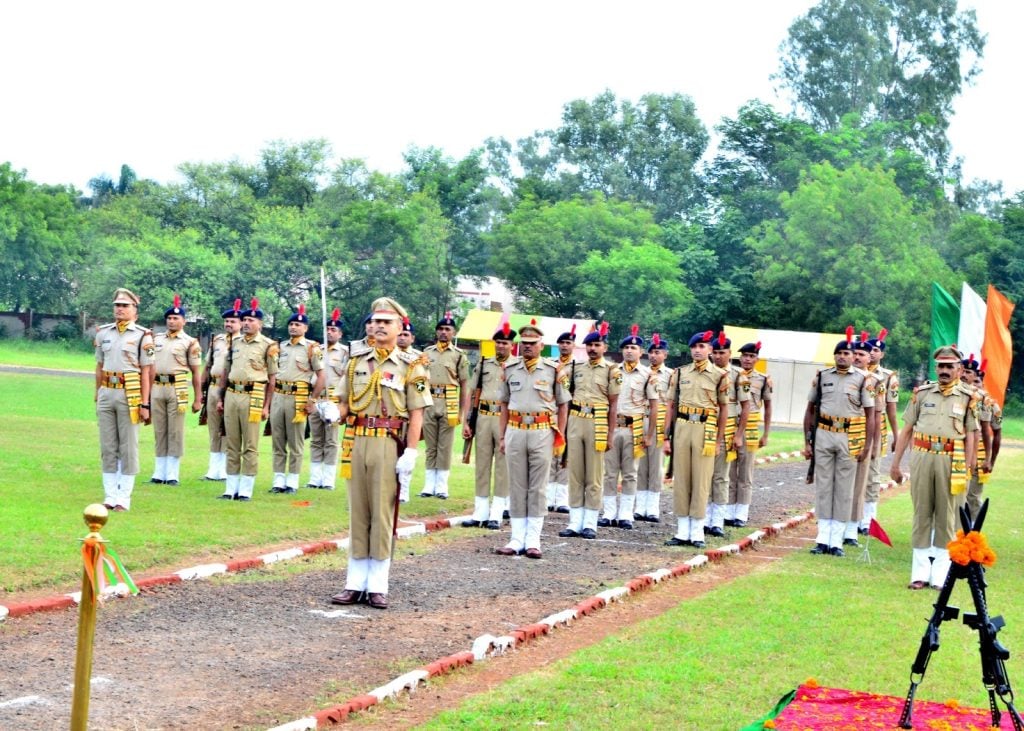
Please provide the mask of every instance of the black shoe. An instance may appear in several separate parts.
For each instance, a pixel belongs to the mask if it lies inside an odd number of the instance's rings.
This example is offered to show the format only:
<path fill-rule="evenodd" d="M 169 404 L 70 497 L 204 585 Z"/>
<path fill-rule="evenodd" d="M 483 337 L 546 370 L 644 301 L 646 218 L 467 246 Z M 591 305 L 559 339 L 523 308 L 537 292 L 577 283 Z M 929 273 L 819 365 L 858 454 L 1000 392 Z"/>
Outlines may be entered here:
<path fill-rule="evenodd" d="M 724 520 L 724 525 L 728 527 L 735 527 L 736 525 L 736 520 L 731 518 Z"/>
<path fill-rule="evenodd" d="M 574 537 L 578 537 L 582 534 L 570 528 L 566 528 L 558 532 L 558 536 L 568 538 Z"/>
<path fill-rule="evenodd" d="M 226 494 L 222 494 L 216 497 L 216 499 L 223 500 L 232 500 L 236 497 L 235 496 Z"/>
<path fill-rule="evenodd" d="M 148 481 L 153 484 L 164 484 L 165 482 L 164 480 L 155 478 L 152 478 Z"/>
<path fill-rule="evenodd" d="M 601 517 L 597 521 L 597 527 L 609 527 L 612 525 L 612 521 L 606 518 Z"/>
<path fill-rule="evenodd" d="M 297 489 L 293 487 L 287 487 L 282 491 L 284 495 L 285 494 L 295 494 L 297 493 Z"/>
<path fill-rule="evenodd" d="M 733 526 L 739 528 L 743 528 L 747 525 L 746 521 L 738 519 L 733 520 Z"/>
<path fill-rule="evenodd" d="M 560 506 L 555 509 L 555 512 L 563 514 L 569 514 L 570 510 L 568 506 Z"/>
<path fill-rule="evenodd" d="M 858 527 L 857 531 L 859 535 L 865 536 L 869 534 L 869 532 L 867 528 Z"/>
<path fill-rule="evenodd" d="M 555 508 L 553 507 L 555 506 L 547 506 L 547 511 L 549 512 L 553 512 Z"/>
<path fill-rule="evenodd" d="M 504 510 L 502 514 L 502 519 L 505 520 L 509 520 L 510 518 L 510 514 L 508 510 Z"/>
<path fill-rule="evenodd" d="M 681 539 L 674 536 L 665 541 L 663 545 L 670 546 L 691 546 L 693 545 L 692 541 Z"/>
<path fill-rule="evenodd" d="M 660 518 L 656 516 L 646 516 L 645 519 L 646 522 L 655 523 L 660 523 Z"/>
<path fill-rule="evenodd" d="M 833 556 L 840 557 L 844 557 L 845 553 L 842 548 L 838 547 L 831 547 L 829 553 Z"/>
<path fill-rule="evenodd" d="M 462 527 L 472 528 L 476 528 L 481 526 L 481 522 L 474 519 L 466 519 L 461 522 Z"/>
<path fill-rule="evenodd" d="M 435 494 L 435 497 L 442 500 L 446 500 L 448 499 L 448 495 L 446 494 Z"/>
<path fill-rule="evenodd" d="M 285 492 L 285 488 L 281 487 L 273 487 L 268 490 L 268 493 L 275 494 L 280 494 Z"/>
<path fill-rule="evenodd" d="M 830 553 L 830 550 L 827 544 L 817 543 L 816 542 L 816 546 L 808 551 L 812 554 L 817 555 L 826 555 Z"/>
<path fill-rule="evenodd" d="M 621 529 L 628 530 L 633 530 L 634 526 L 632 521 L 626 520 L 617 520 L 617 527 Z"/>
<path fill-rule="evenodd" d="M 724 531 L 721 527 L 714 526 L 706 530 L 707 535 L 714 537 L 723 538 L 725 535 Z"/>
<path fill-rule="evenodd" d="M 706 535 L 711 533 L 711 528 L 712 527 L 704 525 L 706 526 L 703 526 L 703 533 Z"/>
<path fill-rule="evenodd" d="M 861 544 L 855 539 L 850 538 L 846 538 L 842 541 L 844 546 L 849 546 L 857 548 L 861 548 Z"/>
<path fill-rule="evenodd" d="M 500 530 L 501 526 L 499 521 L 493 520 L 489 520 L 483 525 L 486 529 L 493 530 Z"/>
<path fill-rule="evenodd" d="M 167 480 L 163 483 L 167 485 L 175 486 L 179 485 L 179 481 L 177 480 Z"/>
<path fill-rule="evenodd" d="M 633 516 L 633 520 L 636 521 L 642 522 L 646 521 L 646 516 L 640 514 L 635 512 Z"/>
<path fill-rule="evenodd" d="M 596 539 L 597 535 L 595 530 L 590 528 L 584 528 L 579 534 L 581 538 L 588 539 Z"/>
<path fill-rule="evenodd" d="M 233 500 L 237 501 L 246 502 L 251 501 L 251 498 L 247 496 L 242 496 L 236 495 Z"/>
<path fill-rule="evenodd" d="M 434 495 L 433 493 L 425 492 L 421 492 L 418 497 L 425 498 L 433 497 Z"/>
<path fill-rule="evenodd" d="M 706 547 L 706 543 L 704 541 L 698 540 L 692 542 L 692 546 L 695 548 L 699 549 L 703 549 Z"/>
<path fill-rule="evenodd" d="M 322 489 L 324 485 L 318 485 L 311 482 L 310 482 L 305 485 L 306 488 L 317 489 Z"/>

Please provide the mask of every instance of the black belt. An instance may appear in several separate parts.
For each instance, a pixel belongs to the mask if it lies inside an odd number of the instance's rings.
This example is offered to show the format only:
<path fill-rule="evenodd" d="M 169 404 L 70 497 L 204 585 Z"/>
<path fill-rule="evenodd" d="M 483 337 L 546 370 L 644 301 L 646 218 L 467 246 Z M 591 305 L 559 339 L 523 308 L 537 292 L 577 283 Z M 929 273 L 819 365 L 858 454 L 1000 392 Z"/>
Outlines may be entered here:
<path fill-rule="evenodd" d="M 632 416 L 617 415 L 617 425 L 623 427 L 632 426 L 634 419 Z"/>
<path fill-rule="evenodd" d="M 702 423 L 707 421 L 709 415 L 705 413 L 676 413 L 676 419 L 679 420 L 691 422 L 698 422 Z"/>
<path fill-rule="evenodd" d="M 155 383 L 164 384 L 172 384 L 176 382 L 176 374 L 155 374 Z"/>
<path fill-rule="evenodd" d="M 588 415 L 592 416 L 595 412 L 595 407 L 574 402 L 569 405 L 569 411 L 572 413 L 578 413 L 582 415 Z"/>

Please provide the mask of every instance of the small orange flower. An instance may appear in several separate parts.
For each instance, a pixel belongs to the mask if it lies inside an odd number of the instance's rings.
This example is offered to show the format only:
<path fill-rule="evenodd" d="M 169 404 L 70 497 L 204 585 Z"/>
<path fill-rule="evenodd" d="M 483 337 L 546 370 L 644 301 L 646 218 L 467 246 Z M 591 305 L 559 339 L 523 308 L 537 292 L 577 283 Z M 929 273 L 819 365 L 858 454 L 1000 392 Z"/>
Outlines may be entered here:
<path fill-rule="evenodd" d="M 988 567 L 994 565 L 996 558 L 995 552 L 988 546 L 986 537 L 978 531 L 972 531 L 965 535 L 961 529 L 956 532 L 956 538 L 947 545 L 951 561 L 963 566 L 967 565 L 972 562 L 976 562 Z"/>
<path fill-rule="evenodd" d="M 770 719 L 766 719 L 763 724 L 763 728 L 768 729 L 775 729 L 776 727 L 774 720 Z"/>
<path fill-rule="evenodd" d="M 944 705 L 949 708 L 954 709 L 959 708 L 959 702 L 954 699 L 948 699 Z"/>
<path fill-rule="evenodd" d="M 814 689 L 820 687 L 818 681 L 813 678 L 808 678 L 805 683 L 806 687 Z"/>

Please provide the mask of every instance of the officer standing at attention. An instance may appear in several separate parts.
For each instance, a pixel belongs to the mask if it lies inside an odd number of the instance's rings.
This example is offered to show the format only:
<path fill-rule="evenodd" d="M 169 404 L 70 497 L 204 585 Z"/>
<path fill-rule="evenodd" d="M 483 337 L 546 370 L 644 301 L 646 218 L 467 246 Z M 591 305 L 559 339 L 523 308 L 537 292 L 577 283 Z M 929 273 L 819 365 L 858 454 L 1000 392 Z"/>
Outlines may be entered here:
<path fill-rule="evenodd" d="M 959 496 L 958 506 L 966 504 L 970 515 L 976 517 L 981 505 L 981 495 L 991 473 L 993 458 L 995 453 L 993 448 L 996 426 L 999 422 L 997 414 L 998 406 L 984 388 L 981 376 L 985 364 L 978 362 L 971 353 L 967 358 L 962 360 L 961 380 L 964 384 L 973 388 L 977 397 L 977 415 L 979 427 L 976 455 L 978 469 L 972 472 L 966 493 Z"/>
<path fill-rule="evenodd" d="M 666 414 L 665 434 L 669 435 L 664 450 L 672 456 L 674 510 L 677 516 L 677 532 L 664 543 L 670 546 L 689 546 L 704 549 L 704 526 L 716 455 L 725 452 L 725 433 L 729 382 L 727 372 L 711 362 L 713 331 L 694 333 L 688 344 L 693 362 L 675 370 L 669 383 L 669 404 Z"/>
<path fill-rule="evenodd" d="M 738 450 L 737 459 L 731 464 L 729 476 L 729 494 L 724 525 L 744 528 L 748 519 L 752 493 L 753 471 L 757 450 L 767 444 L 771 424 L 773 385 L 770 376 L 759 372 L 755 367 L 759 359 L 760 342 L 744 344 L 740 349 L 740 365 L 750 397 L 750 408 L 747 417 L 743 448 Z M 763 411 L 763 433 L 760 429 Z"/>
<path fill-rule="evenodd" d="M 340 423 L 326 423 L 315 408 L 309 415 L 311 464 L 309 482 L 306 487 L 333 490 L 335 486 L 338 464 L 339 431 Z M 341 343 L 344 328 L 339 307 L 335 308 L 326 325 L 327 347 L 324 372 L 326 377 L 324 390 L 321 395 L 337 404 L 341 401 L 335 393 L 335 388 L 343 374 L 349 358 L 349 348 Z"/>
<path fill-rule="evenodd" d="M 456 324 L 451 312 L 446 312 L 444 317 L 437 322 L 435 344 L 428 347 L 424 352 L 430 363 L 428 370 L 433 403 L 424 416 L 424 432 L 426 444 L 426 475 L 424 488 L 420 496 L 447 499 L 455 427 L 463 422 L 469 407 L 470 394 L 468 386 L 469 374 L 469 363 L 465 353 L 453 344 L 456 331 Z"/>
<path fill-rule="evenodd" d="M 264 312 L 259 309 L 257 298 L 253 298 L 249 309 L 241 312 L 241 337 L 232 337 L 227 366 L 219 384 L 223 399 L 220 408 L 223 414 L 227 443 L 227 473 L 225 491 L 218 499 L 251 501 L 259 461 L 258 450 L 261 421 L 269 417 L 278 367 L 278 344 L 261 333 Z"/>
<path fill-rule="evenodd" d="M 731 341 L 722 330 L 713 346 L 712 363 L 727 372 L 729 399 L 725 432 L 725 449 L 715 459 L 709 508 L 705 524 L 705 533 L 717 537 L 724 537 L 724 524 L 729 495 L 729 476 L 731 465 L 745 447 L 744 441 L 747 421 L 750 410 L 749 383 L 742 370 L 731 362 Z"/>
<path fill-rule="evenodd" d="M 350 520 L 350 545 L 345 590 L 331 598 L 335 604 L 348 605 L 364 600 L 371 607 L 385 610 L 388 606 L 389 574 L 398 504 L 398 481 L 407 482 L 415 465 L 424 409 L 431 405 L 426 372 L 416 355 L 397 350 L 397 337 L 407 316 L 404 308 L 392 299 L 382 296 L 371 305 L 370 329 L 375 345 L 361 344 L 351 349 L 349 362 L 336 390 L 342 418 L 346 420 L 346 442 L 342 450 L 342 475 L 347 480 Z"/>
<path fill-rule="evenodd" d="M 202 407 L 202 395 L 200 371 L 201 353 L 198 340 L 184 332 L 186 313 L 179 296 L 175 294 L 172 307 L 165 311 L 166 332 L 156 334 L 154 339 L 155 347 L 154 367 L 151 372 L 151 402 L 155 441 L 155 469 L 150 482 L 160 484 L 179 485 L 180 461 L 184 448 L 184 436 L 185 414 L 188 403 L 188 382 L 192 381 L 193 393 L 192 413 L 197 413 Z"/>
<path fill-rule="evenodd" d="M 570 515 L 567 528 L 558 533 L 562 537 L 595 538 L 598 516 L 602 503 L 604 454 L 608 447 L 609 425 L 617 422 L 617 401 L 621 386 L 622 376 L 618 365 L 605 359 L 608 322 L 602 322 L 599 329 L 589 333 L 583 340 L 589 360 L 574 367 L 569 388 L 572 396 L 569 412 L 567 441 Z"/>
<path fill-rule="evenodd" d="M 977 395 L 960 380 L 962 355 L 953 345 L 935 349 L 933 356 L 936 366 L 937 382 L 927 382 L 916 390 L 905 410 L 890 473 L 893 481 L 902 482 L 901 459 L 906 449 L 911 448 L 911 496 L 913 507 L 911 590 L 924 589 L 930 585 L 938 590 L 944 583 L 951 563 L 946 545 L 955 537 L 957 500 L 966 490 L 970 474 L 976 469 L 978 422 L 976 414 Z"/>
<path fill-rule="evenodd" d="M 639 361 L 645 346 L 644 339 L 638 334 L 639 326 L 634 324 L 629 335 L 619 343 L 623 358 L 616 424 L 609 447 L 605 454 L 603 486 L 603 517 L 597 521 L 599 527 L 613 526 L 632 531 L 637 487 L 637 462 L 655 443 L 657 428 L 656 419 L 648 419 L 649 414 L 657 414 L 659 398 L 656 382 L 649 368 Z M 621 496 L 617 494 L 621 483 Z"/>
<path fill-rule="evenodd" d="M 504 370 L 504 382 L 500 399 L 501 452 L 505 452 L 509 473 L 511 537 L 507 545 L 495 551 L 501 555 L 525 554 L 528 558 L 541 559 L 540 541 L 545 513 L 545 486 L 550 470 L 550 461 L 564 445 L 556 444 L 556 426 L 559 434 L 564 433 L 569 399 L 566 377 L 560 377 L 557 363 L 540 357 L 543 335 L 535 321 L 519 329 L 521 357 L 509 360 Z"/>
<path fill-rule="evenodd" d="M 806 459 L 815 458 L 815 506 L 818 529 L 815 548 L 811 549 L 812 554 L 844 556 L 842 545 L 847 520 L 851 514 L 857 463 L 866 459 L 874 439 L 874 398 L 865 373 L 853 367 L 853 327 L 848 327 L 846 340 L 838 342 L 834 349 L 835 366 L 820 370 L 812 381 L 804 420 L 805 446 L 803 453 Z"/>
<path fill-rule="evenodd" d="M 155 351 L 151 331 L 136 324 L 139 298 L 128 289 L 118 288 L 113 296 L 114 322 L 98 328 L 94 341 L 96 363 L 95 376 L 95 398 L 100 440 L 102 478 L 105 507 L 119 512 L 129 510 L 136 475 L 139 470 L 138 447 L 139 423 L 149 423 L 151 419 L 150 389 L 151 373 Z"/>
<path fill-rule="evenodd" d="M 292 314 L 287 324 L 289 338 L 279 343 L 278 372 L 274 387 L 275 394 L 270 414 L 270 422 L 273 452 L 273 482 L 269 492 L 293 494 L 297 492 L 304 453 L 306 419 L 315 409 L 315 403 L 324 391 L 326 376 L 324 371 L 322 348 L 318 342 L 305 338 L 309 324 L 304 305 L 299 305 L 297 312 Z"/>
<path fill-rule="evenodd" d="M 208 470 L 204 480 L 217 481 L 226 480 L 226 439 L 223 429 L 223 415 L 220 407 L 223 397 L 219 384 L 226 366 L 231 339 L 239 334 L 241 326 L 241 299 L 236 299 L 233 306 L 222 313 L 224 332 L 214 335 L 211 339 L 205 367 L 204 380 L 208 385 L 205 405 L 209 435 L 210 453 Z"/>
<path fill-rule="evenodd" d="M 562 456 L 551 460 L 551 471 L 547 488 L 546 502 L 548 510 L 566 514 L 570 512 L 568 504 L 568 470 L 566 461 Z M 568 331 L 561 334 L 557 337 L 556 345 L 559 351 L 559 355 L 556 361 L 560 370 L 560 379 L 563 375 L 571 383 L 573 374 L 576 327 L 575 322 Z"/>
<path fill-rule="evenodd" d="M 898 373 L 883 366 L 882 361 L 886 352 L 886 338 L 888 331 L 883 327 L 877 337 L 869 340 L 870 346 L 870 356 L 867 370 L 877 379 L 876 410 L 876 418 L 878 422 L 878 436 L 872 452 L 862 518 L 858 531 L 862 535 L 867 535 L 871 519 L 876 517 L 882 479 L 880 463 L 886 449 L 893 450 L 899 429 L 897 422 L 897 404 L 899 400 L 899 378 Z"/>
<path fill-rule="evenodd" d="M 660 522 L 660 503 L 662 490 L 665 431 L 665 420 L 669 391 L 669 384 L 673 370 L 665 365 L 669 347 L 668 342 L 657 333 L 653 333 L 648 352 L 651 374 L 659 395 L 657 410 L 644 418 L 656 421 L 656 442 L 648 448 L 637 464 L 637 493 L 634 520 L 656 523 Z"/>
<path fill-rule="evenodd" d="M 463 426 L 463 438 L 467 440 L 473 438 L 476 446 L 475 461 L 475 488 L 474 511 L 472 517 L 462 522 L 463 527 L 485 527 L 492 530 L 500 529 L 504 511 L 508 510 L 509 490 L 509 475 L 505 454 L 499 449 L 503 433 L 500 429 L 501 396 L 504 385 L 504 370 L 509 360 L 516 335 L 507 322 L 492 336 L 496 353 L 493 358 L 481 358 L 472 380 L 475 389 L 480 388 L 475 435 L 467 421 Z M 491 500 L 492 473 L 495 494 Z"/>
<path fill-rule="evenodd" d="M 865 495 L 869 477 L 871 455 L 875 450 L 875 442 L 864 446 L 869 455 L 867 459 L 857 462 L 854 483 L 853 498 L 851 502 L 851 513 L 844 529 L 843 546 L 859 548 L 860 544 L 857 538 L 861 521 L 863 517 Z M 862 331 L 858 340 L 853 343 L 853 367 L 866 375 L 866 385 L 873 397 L 874 411 L 872 417 L 875 422 L 874 433 L 876 443 L 878 439 L 879 414 L 884 410 L 884 394 L 880 394 L 878 381 L 876 377 L 868 371 L 871 347 L 868 331 Z"/>

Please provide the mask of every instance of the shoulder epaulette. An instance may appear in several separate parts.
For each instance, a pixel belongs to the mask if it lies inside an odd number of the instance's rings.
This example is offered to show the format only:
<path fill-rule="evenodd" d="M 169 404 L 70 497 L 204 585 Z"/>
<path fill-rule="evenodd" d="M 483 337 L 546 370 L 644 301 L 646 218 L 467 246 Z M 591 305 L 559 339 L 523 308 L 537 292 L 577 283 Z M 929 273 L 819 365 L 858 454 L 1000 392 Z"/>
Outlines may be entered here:
<path fill-rule="evenodd" d="M 550 358 L 541 358 L 541 362 L 551 366 L 556 370 L 556 372 L 560 370 L 560 365 L 558 361 L 554 359 Z M 506 361 L 506 368 L 508 364 Z"/>
<path fill-rule="evenodd" d="M 398 359 L 402 362 L 410 366 L 414 366 L 420 362 L 420 355 L 398 349 L 396 349 L 392 352 L 397 355 Z"/>
<path fill-rule="evenodd" d="M 351 343 L 350 350 L 350 356 L 357 357 L 368 353 L 373 350 L 366 342 L 365 340 L 359 340 Z"/>
<path fill-rule="evenodd" d="M 108 329 L 116 327 L 116 323 L 114 322 L 110 322 L 112 323 L 108 323 L 101 325 L 97 326 L 97 330 Z"/>
<path fill-rule="evenodd" d="M 925 381 L 912 390 L 915 394 L 920 392 L 929 391 L 934 391 L 938 389 L 939 383 L 930 381 Z"/>

